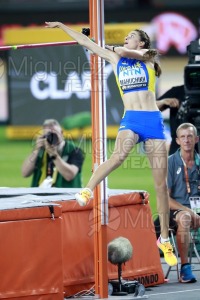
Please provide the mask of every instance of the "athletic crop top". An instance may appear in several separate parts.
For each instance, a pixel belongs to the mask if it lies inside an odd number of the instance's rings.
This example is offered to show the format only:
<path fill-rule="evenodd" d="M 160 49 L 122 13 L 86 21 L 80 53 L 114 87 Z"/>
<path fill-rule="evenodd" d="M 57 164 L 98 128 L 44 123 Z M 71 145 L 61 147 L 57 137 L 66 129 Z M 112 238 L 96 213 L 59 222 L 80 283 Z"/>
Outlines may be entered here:
<path fill-rule="evenodd" d="M 117 65 L 117 78 L 116 78 L 119 89 L 121 94 L 123 94 L 136 91 L 148 90 L 154 92 L 155 92 L 155 70 L 148 68 L 144 62 L 136 59 L 133 59 L 121 57 Z"/>

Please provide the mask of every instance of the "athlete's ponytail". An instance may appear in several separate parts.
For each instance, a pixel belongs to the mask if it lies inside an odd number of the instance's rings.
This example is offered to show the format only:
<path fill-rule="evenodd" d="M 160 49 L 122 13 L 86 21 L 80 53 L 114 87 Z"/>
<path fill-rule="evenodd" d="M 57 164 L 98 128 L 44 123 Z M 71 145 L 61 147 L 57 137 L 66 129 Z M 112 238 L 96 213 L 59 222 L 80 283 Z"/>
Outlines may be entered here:
<path fill-rule="evenodd" d="M 158 62 L 154 62 L 154 67 L 156 76 L 159 77 L 161 77 L 159 76 L 163 73 L 162 72 L 161 68 Z"/>
<path fill-rule="evenodd" d="M 153 58 L 154 60 L 154 67 L 156 76 L 159 77 L 161 75 L 162 71 L 160 66 L 156 58 L 159 54 L 157 50 L 155 49 L 150 49 L 151 45 L 150 39 L 148 35 L 145 31 L 138 29 L 134 30 L 139 33 L 140 39 L 140 40 L 144 42 L 144 44 L 143 48 L 149 50 L 144 54 L 143 58 L 148 60 Z"/>

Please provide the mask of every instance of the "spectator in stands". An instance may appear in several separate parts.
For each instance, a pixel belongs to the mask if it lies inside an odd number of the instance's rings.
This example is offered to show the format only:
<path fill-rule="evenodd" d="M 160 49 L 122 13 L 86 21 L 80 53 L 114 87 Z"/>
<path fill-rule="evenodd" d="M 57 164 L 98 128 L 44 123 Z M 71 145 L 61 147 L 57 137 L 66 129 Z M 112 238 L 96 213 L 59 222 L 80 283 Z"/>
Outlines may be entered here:
<path fill-rule="evenodd" d="M 35 146 L 33 152 L 25 160 L 22 166 L 22 176 L 27 177 L 33 175 L 31 187 L 50 187 L 77 188 L 81 187 L 81 172 L 82 166 L 84 159 L 83 151 L 79 148 L 75 146 L 72 142 L 64 139 L 63 132 L 61 127 L 57 120 L 51 119 L 46 119 L 43 124 L 43 133 L 36 139 Z"/>
<path fill-rule="evenodd" d="M 196 197 L 200 200 L 200 156 L 195 150 L 195 145 L 198 141 L 197 130 L 193 124 L 189 123 L 182 123 L 177 129 L 177 136 L 176 141 L 180 148 L 168 158 L 168 186 L 170 198 L 169 197 L 170 211 L 170 228 L 174 230 L 176 234 L 177 245 L 181 261 L 180 282 L 183 283 L 191 283 L 196 281 L 196 279 L 192 272 L 191 267 L 188 261 L 188 255 L 190 239 L 190 229 L 192 228 L 196 229 L 200 227 L 200 216 L 195 211 L 191 209 L 191 197 Z M 155 219 L 155 227 L 157 236 L 159 236 L 160 228 L 159 219 Z"/>

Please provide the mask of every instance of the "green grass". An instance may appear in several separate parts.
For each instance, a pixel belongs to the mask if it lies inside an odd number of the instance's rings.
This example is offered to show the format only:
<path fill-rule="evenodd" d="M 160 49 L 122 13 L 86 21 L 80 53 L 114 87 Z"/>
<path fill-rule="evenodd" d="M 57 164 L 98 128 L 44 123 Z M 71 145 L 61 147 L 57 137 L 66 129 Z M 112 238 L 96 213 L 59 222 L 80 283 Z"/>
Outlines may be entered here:
<path fill-rule="evenodd" d="M 152 214 L 156 212 L 155 190 L 152 175 L 146 157 L 141 154 L 138 147 L 132 152 L 124 163 L 116 170 L 111 173 L 108 177 L 108 187 L 113 189 L 147 190 L 150 194 L 150 202 L 152 210 Z M 0 186 L 5 187 L 30 187 L 31 178 L 23 178 L 21 174 L 21 166 L 23 161 L 32 151 L 32 141 L 18 141 L 8 140 L 6 137 L 5 126 L 0 126 L 0 153 L 1 151 L 0 160 Z M 89 179 L 92 173 L 92 157 L 91 142 L 87 141 L 86 143 L 80 145 L 86 151 L 86 155 L 83 167 L 83 185 L 85 185 Z M 107 146 L 108 154 L 108 158 L 113 150 L 114 145 L 114 141 L 108 140 Z"/>

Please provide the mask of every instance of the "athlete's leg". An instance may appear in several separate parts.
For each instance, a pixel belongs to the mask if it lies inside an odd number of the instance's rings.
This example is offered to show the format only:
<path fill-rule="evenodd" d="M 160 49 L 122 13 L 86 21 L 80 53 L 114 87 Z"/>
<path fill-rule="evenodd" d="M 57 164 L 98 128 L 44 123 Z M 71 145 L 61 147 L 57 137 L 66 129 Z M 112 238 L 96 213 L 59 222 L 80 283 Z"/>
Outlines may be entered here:
<path fill-rule="evenodd" d="M 152 140 L 152 139 L 145 142 L 145 148 L 146 154 L 150 162 L 151 167 L 154 180 L 155 190 L 156 191 L 157 209 L 160 219 L 161 235 L 164 239 L 168 237 L 169 223 L 169 199 L 166 180 L 167 178 L 167 153 L 166 144 L 165 140 Z"/>
<path fill-rule="evenodd" d="M 82 206 L 86 205 L 91 197 L 92 197 L 92 192 L 95 187 L 114 170 L 122 164 L 138 140 L 139 136 L 130 130 L 122 130 L 120 131 L 119 131 L 116 139 L 115 144 L 114 150 L 110 158 L 104 162 L 100 165 L 98 167 L 94 172 L 88 183 L 84 189 L 79 193 L 75 194 L 75 197 L 79 204 Z"/>
<path fill-rule="evenodd" d="M 169 241 L 169 197 L 167 187 L 167 168 L 168 160 L 167 153 L 166 144 L 165 140 L 158 140 L 150 139 L 145 144 L 145 149 L 151 165 L 154 181 L 156 193 L 157 205 L 157 209 L 160 221 L 161 235 L 162 239 L 159 238 L 157 242 L 158 247 L 163 251 L 165 258 L 166 262 L 171 266 L 176 265 L 177 263 L 177 259 L 173 253 L 172 247 Z M 165 241 L 164 243 L 161 241 Z"/>
<path fill-rule="evenodd" d="M 119 131 L 116 139 L 115 144 L 114 150 L 109 159 L 104 162 L 95 170 L 86 187 L 91 189 L 92 190 L 106 177 L 114 170 L 120 166 L 124 161 L 138 140 L 138 135 L 133 132 L 130 130 L 122 130 L 120 131 Z"/>

